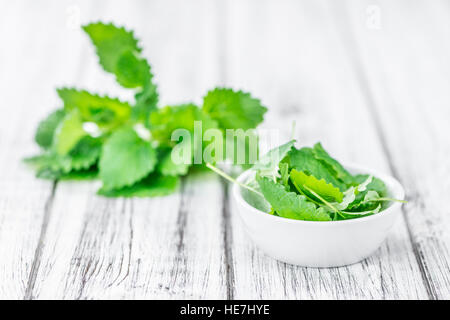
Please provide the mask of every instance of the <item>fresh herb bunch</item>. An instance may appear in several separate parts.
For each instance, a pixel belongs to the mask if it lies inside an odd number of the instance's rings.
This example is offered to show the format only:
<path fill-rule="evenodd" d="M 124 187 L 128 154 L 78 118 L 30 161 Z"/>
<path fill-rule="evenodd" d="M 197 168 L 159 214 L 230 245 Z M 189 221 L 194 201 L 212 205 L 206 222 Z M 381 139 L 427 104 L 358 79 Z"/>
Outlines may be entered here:
<path fill-rule="evenodd" d="M 221 130 L 241 128 L 246 129 L 254 128 L 263 120 L 263 116 L 267 109 L 259 101 L 246 93 L 225 88 L 217 88 L 208 92 L 204 98 L 202 107 L 191 104 L 176 105 L 158 108 L 158 91 L 153 79 L 150 65 L 142 55 L 142 50 L 132 32 L 120 27 L 99 22 L 86 25 L 82 28 L 89 36 L 95 46 L 99 61 L 104 70 L 114 75 L 117 81 L 122 87 L 135 90 L 135 98 L 133 102 L 127 102 L 105 96 L 101 96 L 73 88 L 60 88 L 57 92 L 63 103 L 63 107 L 53 112 L 38 125 L 35 140 L 44 153 L 24 160 L 36 169 L 37 177 L 55 180 L 100 178 L 104 185 L 97 193 L 106 196 L 156 196 L 169 194 L 176 190 L 180 177 L 188 173 L 192 163 L 175 164 L 171 159 L 171 152 L 175 142 L 170 140 L 172 131 L 180 127 L 192 132 L 194 121 L 202 121 L 203 128 L 215 128 Z"/>
<path fill-rule="evenodd" d="M 391 201 L 403 201 L 389 198 L 388 191 L 383 181 L 376 177 L 365 174 L 352 175 L 336 160 L 327 153 L 320 143 L 315 144 L 313 148 L 307 147 L 296 149 L 293 140 L 270 151 L 258 160 L 253 167 L 255 174 L 246 184 L 241 184 L 243 197 L 251 205 L 270 214 L 290 219 L 314 221 L 333 221 L 359 218 L 375 214 L 389 207 Z M 209 163 L 208 167 L 235 183 L 239 183 L 220 170 Z"/>

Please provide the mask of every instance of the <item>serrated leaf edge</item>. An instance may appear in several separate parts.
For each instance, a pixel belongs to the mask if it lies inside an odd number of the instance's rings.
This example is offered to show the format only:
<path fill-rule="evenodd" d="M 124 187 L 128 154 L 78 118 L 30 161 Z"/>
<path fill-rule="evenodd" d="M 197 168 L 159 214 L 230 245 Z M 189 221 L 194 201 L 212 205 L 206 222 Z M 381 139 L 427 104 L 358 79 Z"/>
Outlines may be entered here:
<path fill-rule="evenodd" d="M 311 177 L 323 185 L 327 185 L 325 186 L 330 187 L 340 193 L 343 194 L 340 190 L 339 188 L 335 187 L 332 183 L 328 182 L 323 178 L 319 179 L 316 177 L 315 176 L 306 174 L 304 171 L 301 171 L 294 169 L 292 169 L 290 174 L 288 175 L 290 176 L 293 170 L 296 170 L 297 172 L 301 172 L 305 174 L 308 178 L 312 178 Z"/>
<path fill-rule="evenodd" d="M 268 108 L 262 104 L 261 100 L 259 98 L 255 97 L 252 96 L 251 93 L 241 90 L 243 89 L 235 90 L 229 87 L 219 86 L 217 86 L 210 90 L 204 95 L 203 100 L 210 94 L 215 92 L 218 91 L 226 91 L 238 94 L 242 94 L 242 95 L 251 99 L 257 101 L 260 106 L 263 109 L 262 116 L 268 111 Z"/>
<path fill-rule="evenodd" d="M 127 101 L 123 101 L 116 97 L 112 98 L 106 94 L 102 95 L 97 93 L 92 93 L 85 89 L 79 89 L 75 87 L 60 87 L 62 88 L 57 88 L 56 90 L 60 99 L 64 101 L 60 94 L 61 91 L 74 91 L 78 93 L 85 93 L 97 98 L 109 100 L 115 102 L 126 105 L 131 108 L 131 104 Z"/>

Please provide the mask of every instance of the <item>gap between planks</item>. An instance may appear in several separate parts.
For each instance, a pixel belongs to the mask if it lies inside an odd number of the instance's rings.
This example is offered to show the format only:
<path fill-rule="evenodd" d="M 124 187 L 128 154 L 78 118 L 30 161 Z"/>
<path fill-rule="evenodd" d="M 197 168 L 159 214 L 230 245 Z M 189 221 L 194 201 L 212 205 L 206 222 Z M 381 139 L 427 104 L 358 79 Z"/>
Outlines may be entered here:
<path fill-rule="evenodd" d="M 229 185 L 227 181 L 220 177 L 222 193 L 222 226 L 224 258 L 224 264 L 226 287 L 226 298 L 229 300 L 233 300 L 235 296 L 235 289 L 234 266 L 232 247 L 233 238 L 232 235 L 232 229 L 229 192 Z M 215 2 L 215 9 L 217 28 L 217 37 L 219 73 L 218 79 L 219 83 L 225 86 L 227 85 L 228 65 L 229 65 L 226 53 L 227 43 L 227 29 L 228 25 L 227 4 L 226 0 L 219 0 Z"/>
<path fill-rule="evenodd" d="M 33 294 L 34 288 L 40 267 L 42 254 L 45 246 L 45 241 L 47 234 L 47 228 L 51 219 L 53 204 L 55 196 L 59 181 L 54 179 L 52 186 L 50 194 L 46 200 L 45 199 L 44 213 L 42 221 L 40 234 L 33 259 L 24 295 L 24 300 L 30 300 L 34 299 Z M 80 79 L 83 75 L 85 68 L 80 67 L 76 76 L 75 79 Z M 83 62 L 85 55 L 88 53 L 85 51 L 80 57 L 79 65 L 81 66 Z M 92 10 L 95 9 L 99 10 L 99 2 L 95 6 L 91 7 Z"/>
<path fill-rule="evenodd" d="M 234 290 L 235 290 L 234 281 L 234 273 L 232 247 L 232 240 L 231 221 L 229 199 L 229 195 L 228 182 L 221 178 L 222 189 L 222 224 L 224 256 L 226 286 L 227 290 L 226 294 L 228 300 L 233 300 L 235 295 Z"/>
<path fill-rule="evenodd" d="M 26 289 L 24 297 L 25 300 L 29 300 L 33 299 L 32 293 L 37 276 L 40 264 L 42 253 L 44 248 L 47 229 L 49 223 L 53 205 L 54 198 L 58 181 L 53 181 L 51 192 L 45 203 L 43 220 L 41 225 L 41 229 L 33 260 L 31 267 Z"/>
<path fill-rule="evenodd" d="M 339 28 L 339 24 L 336 18 L 339 15 L 333 15 L 336 24 L 336 28 L 343 38 L 347 39 L 346 44 L 349 59 L 352 63 L 353 69 L 363 96 L 366 100 L 366 104 L 369 114 L 372 116 L 376 133 L 381 143 L 382 149 L 384 153 L 390 170 L 392 174 L 397 180 L 402 181 L 394 164 L 392 156 L 387 143 L 386 137 L 382 129 L 380 116 L 377 110 L 376 103 L 373 96 L 373 93 L 370 88 L 370 82 L 366 71 L 364 71 L 361 55 L 354 31 L 352 29 L 349 22 L 350 16 L 348 10 L 348 4 L 344 4 L 341 10 L 342 4 L 335 5 L 336 11 L 341 11 L 343 19 L 339 22 L 346 30 Z M 422 280 L 430 299 L 437 299 L 437 294 L 433 289 L 426 276 L 426 265 L 422 258 L 415 239 L 414 235 L 412 234 L 410 222 L 404 208 L 402 206 L 402 216 L 405 221 L 408 235 L 417 263 L 420 269 Z"/>

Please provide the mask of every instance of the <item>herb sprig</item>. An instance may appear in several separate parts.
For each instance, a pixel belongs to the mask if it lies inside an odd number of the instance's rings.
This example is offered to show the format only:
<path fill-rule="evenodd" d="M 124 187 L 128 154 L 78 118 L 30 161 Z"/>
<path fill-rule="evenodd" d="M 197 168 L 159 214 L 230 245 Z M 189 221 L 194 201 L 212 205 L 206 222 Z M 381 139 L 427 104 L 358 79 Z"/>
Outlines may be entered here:
<path fill-rule="evenodd" d="M 381 179 L 367 174 L 352 175 L 336 160 L 327 153 L 320 143 L 315 144 L 312 148 L 308 147 L 297 149 L 294 145 L 295 141 L 293 140 L 271 150 L 251 167 L 255 174 L 245 184 L 239 183 L 243 188 L 241 192 L 245 200 L 254 207 L 270 214 L 290 219 L 314 221 L 334 221 L 358 218 L 376 214 L 385 209 L 394 201 L 406 202 L 402 200 L 393 199 L 389 197 L 387 187 Z M 208 163 L 210 168 L 232 182 L 238 183 L 219 169 Z"/>
<path fill-rule="evenodd" d="M 142 54 L 142 49 L 132 31 L 114 25 L 98 22 L 83 26 L 83 30 L 87 33 L 96 49 L 100 64 L 105 71 L 114 75 L 120 85 L 135 92 L 134 101 L 124 101 L 106 96 L 102 96 L 74 88 L 59 88 L 57 92 L 63 103 L 62 107 L 52 113 L 39 124 L 34 140 L 44 150 L 41 154 L 24 160 L 35 168 L 37 177 L 55 180 L 100 178 L 103 184 L 98 194 L 111 197 L 156 196 L 169 194 L 176 190 L 180 176 L 187 174 L 192 166 L 192 161 L 177 164 L 172 161 L 170 155 L 174 145 L 171 136 L 173 130 L 181 128 L 192 132 L 194 121 L 202 121 L 203 129 L 213 128 L 221 130 L 240 128 L 244 129 L 255 128 L 262 120 L 267 109 L 259 101 L 247 93 L 226 88 L 216 88 L 206 93 L 201 106 L 191 104 L 173 105 L 160 108 L 158 91 L 150 65 Z"/>

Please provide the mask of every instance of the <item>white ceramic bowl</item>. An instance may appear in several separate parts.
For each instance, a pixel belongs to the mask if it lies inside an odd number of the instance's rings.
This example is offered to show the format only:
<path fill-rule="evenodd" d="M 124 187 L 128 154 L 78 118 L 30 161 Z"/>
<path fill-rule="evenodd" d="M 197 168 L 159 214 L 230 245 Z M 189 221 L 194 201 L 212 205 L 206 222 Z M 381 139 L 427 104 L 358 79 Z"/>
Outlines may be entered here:
<path fill-rule="evenodd" d="M 370 255 L 381 245 L 395 221 L 401 212 L 401 203 L 395 202 L 387 209 L 371 216 L 348 220 L 323 222 L 317 221 L 303 221 L 284 218 L 268 214 L 253 207 L 243 199 L 239 185 L 235 184 L 233 188 L 233 196 L 239 213 L 244 223 L 246 231 L 259 248 L 268 255 L 276 259 L 288 263 L 308 267 L 336 267 L 355 263 L 362 260 Z M 388 189 L 390 197 L 402 200 L 404 199 L 404 189 L 396 179 L 388 175 L 356 165 L 346 165 L 346 169 L 354 174 L 361 173 L 371 174 L 383 180 Z M 240 175 L 237 180 L 244 184 L 254 172 L 247 170 Z"/>

